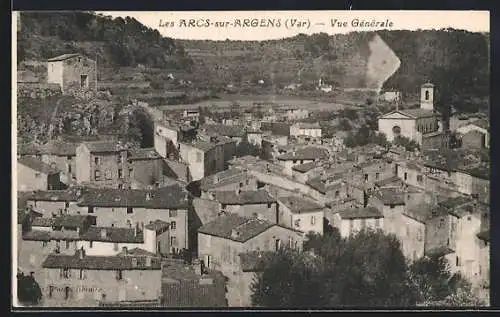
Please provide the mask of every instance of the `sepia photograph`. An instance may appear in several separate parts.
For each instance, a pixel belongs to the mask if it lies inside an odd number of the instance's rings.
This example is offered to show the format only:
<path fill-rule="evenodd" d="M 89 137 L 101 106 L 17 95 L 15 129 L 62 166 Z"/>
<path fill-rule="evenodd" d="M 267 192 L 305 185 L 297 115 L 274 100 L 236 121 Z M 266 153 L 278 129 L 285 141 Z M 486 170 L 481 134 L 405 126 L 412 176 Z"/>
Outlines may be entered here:
<path fill-rule="evenodd" d="M 12 309 L 48 310 L 53 309 L 197 310 L 241 308 L 303 310 L 482 309 L 490 306 L 490 15 L 488 11 L 348 11 L 20 11 L 12 12 L 12 263 Z"/>

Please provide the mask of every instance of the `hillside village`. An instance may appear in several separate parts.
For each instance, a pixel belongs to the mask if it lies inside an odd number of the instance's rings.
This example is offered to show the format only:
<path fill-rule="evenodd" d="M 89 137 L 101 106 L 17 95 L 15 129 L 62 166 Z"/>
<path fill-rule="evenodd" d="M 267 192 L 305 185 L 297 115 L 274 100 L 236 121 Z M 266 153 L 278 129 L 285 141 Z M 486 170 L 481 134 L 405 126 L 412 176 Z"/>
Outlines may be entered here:
<path fill-rule="evenodd" d="M 265 271 L 265 259 L 286 248 L 314 258 L 316 251 L 304 247 L 313 235 L 326 236 L 335 232 L 343 239 L 354 237 L 359 231 L 374 230 L 395 237 L 407 262 L 412 263 L 431 255 L 439 255 L 445 258 L 452 273 L 460 273 L 471 285 L 474 295 L 489 302 L 490 184 L 490 121 L 482 115 L 465 117 L 459 112 L 445 117 L 438 108 L 439 83 L 423 81 L 410 92 L 384 89 L 372 100 L 373 106 L 385 105 L 384 112 L 359 125 L 343 116 L 348 110 L 337 111 L 338 121 L 346 120 L 350 128 L 327 130 L 316 118 L 324 112 L 299 106 L 269 102 L 254 102 L 251 106 L 172 108 L 168 110 L 152 107 L 146 102 L 131 98 L 119 112 L 94 105 L 98 98 L 111 100 L 112 96 L 99 91 L 98 65 L 93 56 L 68 52 L 46 60 L 46 78 L 44 84 L 24 82 L 19 85 L 24 91 L 39 92 L 47 87 L 55 99 L 74 98 L 84 108 L 81 115 L 84 133 L 78 137 L 65 137 L 65 127 L 76 118 L 50 123 L 42 140 L 17 144 L 17 213 L 18 275 L 33 277 L 39 285 L 41 293 L 39 305 L 47 307 L 231 307 L 251 307 L 254 278 Z M 149 145 L 124 141 L 115 136 L 93 131 L 96 126 L 121 125 L 127 130 L 126 114 L 139 108 L 152 123 L 150 131 L 142 130 L 142 136 L 151 140 Z M 418 95 L 418 105 L 408 105 L 401 96 L 410 93 Z M 318 91 L 325 86 L 318 77 Z M 30 124 L 21 127 L 29 134 Z"/>

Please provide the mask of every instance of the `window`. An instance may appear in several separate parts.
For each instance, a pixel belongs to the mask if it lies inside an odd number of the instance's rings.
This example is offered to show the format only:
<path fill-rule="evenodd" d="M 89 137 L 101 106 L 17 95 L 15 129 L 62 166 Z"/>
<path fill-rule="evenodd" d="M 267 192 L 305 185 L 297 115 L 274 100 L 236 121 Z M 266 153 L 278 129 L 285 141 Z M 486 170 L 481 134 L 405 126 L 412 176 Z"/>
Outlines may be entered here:
<path fill-rule="evenodd" d="M 94 175 L 95 180 L 100 180 L 100 172 L 99 170 L 95 170 Z"/>
<path fill-rule="evenodd" d="M 119 249 L 118 243 L 114 243 L 114 248 L 113 246 L 114 251 L 118 251 Z"/>
<path fill-rule="evenodd" d="M 272 203 L 267 203 L 267 208 L 271 208 L 272 207 Z"/>
<path fill-rule="evenodd" d="M 35 173 L 35 178 L 40 178 L 41 177 L 41 173 Z"/>
<path fill-rule="evenodd" d="M 198 163 L 202 161 L 202 154 L 201 152 L 197 152 L 196 155 L 196 162 L 198 162 Z"/>
<path fill-rule="evenodd" d="M 54 290 L 54 286 L 50 285 L 52 286 L 49 286 L 49 298 L 52 298 L 53 290 Z"/>
<path fill-rule="evenodd" d="M 275 242 L 275 250 L 278 251 L 279 251 L 281 247 L 281 243 L 280 239 L 276 239 Z"/>
<path fill-rule="evenodd" d="M 70 245 L 70 241 L 66 241 L 65 245 L 66 243 L 66 249 L 69 249 Z"/>
<path fill-rule="evenodd" d="M 368 181 L 368 174 L 364 174 L 364 180 L 367 181 Z"/>
<path fill-rule="evenodd" d="M 81 280 L 85 279 L 85 275 L 86 275 L 84 270 L 82 269 L 80 269 L 79 274 L 79 279 Z"/>
<path fill-rule="evenodd" d="M 121 280 L 123 279 L 123 275 L 121 270 L 117 270 L 119 271 L 116 271 L 116 278 L 117 280 Z"/>
<path fill-rule="evenodd" d="M 244 183 L 243 185 L 243 182 L 240 182 L 239 185 L 240 188 L 243 187 Z"/>
<path fill-rule="evenodd" d="M 460 260 L 458 256 L 456 256 L 456 266 L 460 266 Z"/>
<path fill-rule="evenodd" d="M 72 159 L 72 156 L 67 156 L 67 159 L 68 161 Z"/>
<path fill-rule="evenodd" d="M 423 176 L 421 175 L 417 175 L 417 181 L 418 183 L 422 183 L 423 181 Z"/>
<path fill-rule="evenodd" d="M 425 92 L 425 100 L 429 100 L 430 98 L 430 93 L 427 89 Z"/>
<path fill-rule="evenodd" d="M 380 219 L 378 218 L 376 219 L 375 220 L 375 226 L 377 229 L 380 225 Z"/>
<path fill-rule="evenodd" d="M 169 210 L 169 217 L 177 217 L 177 210 Z"/>
<path fill-rule="evenodd" d="M 107 180 L 111 180 L 112 178 L 112 174 L 110 170 L 106 170 L 105 173 L 105 177 Z"/>
<path fill-rule="evenodd" d="M 68 173 L 72 173 L 72 166 L 69 164 L 68 163 L 67 169 Z"/>
<path fill-rule="evenodd" d="M 60 270 L 60 273 L 61 277 L 66 279 L 70 278 L 71 274 L 70 273 L 71 270 L 67 268 L 64 268 Z"/>
<path fill-rule="evenodd" d="M 315 216 L 311 216 L 311 225 L 315 225 L 315 220 L 316 222 Z"/>
<path fill-rule="evenodd" d="M 133 177 L 133 168 L 129 168 L 129 176 L 132 177 Z"/>
<path fill-rule="evenodd" d="M 89 244 L 89 248 L 92 248 L 93 246 L 93 241 L 90 241 Z"/>
<path fill-rule="evenodd" d="M 380 175 L 381 174 L 377 172 L 375 175 L 376 180 L 378 180 Z"/>
<path fill-rule="evenodd" d="M 68 300 L 70 297 L 71 290 L 70 287 L 65 287 L 65 300 Z"/>
<path fill-rule="evenodd" d="M 177 246 L 177 241 L 176 237 L 172 236 L 170 239 L 170 243 L 172 247 Z"/>
<path fill-rule="evenodd" d="M 340 194 L 338 189 L 337 192 L 336 190 L 334 194 L 335 198 L 338 198 Z"/>
<path fill-rule="evenodd" d="M 297 162 L 297 160 L 293 160 L 293 164 L 296 164 Z"/>
<path fill-rule="evenodd" d="M 176 222 L 175 221 L 171 221 L 170 224 L 170 228 L 171 230 L 175 230 L 176 228 Z"/>
<path fill-rule="evenodd" d="M 99 157 L 95 157 L 94 160 L 95 164 L 98 165 L 99 165 Z"/>
<path fill-rule="evenodd" d="M 123 189 L 123 184 L 118 184 L 118 189 Z"/>
<path fill-rule="evenodd" d="M 123 170 L 122 169 L 118 169 L 118 178 L 123 178 Z"/>
<path fill-rule="evenodd" d="M 46 247 L 47 245 L 47 241 L 42 241 L 42 247 Z"/>
<path fill-rule="evenodd" d="M 94 213 L 94 207 L 88 207 L 88 213 L 90 214 Z"/>
<path fill-rule="evenodd" d="M 396 206 L 391 204 L 390 207 L 390 209 L 394 209 L 395 207 Z"/>
<path fill-rule="evenodd" d="M 81 88 L 84 89 L 88 87 L 88 75 L 82 75 L 80 76 L 81 82 L 80 80 Z"/>
<path fill-rule="evenodd" d="M 127 210 L 127 214 L 133 214 L 133 208 L 132 207 L 128 207 Z"/>
<path fill-rule="evenodd" d="M 404 174 L 404 180 L 406 181 L 408 177 L 408 175 L 406 171 Z"/>

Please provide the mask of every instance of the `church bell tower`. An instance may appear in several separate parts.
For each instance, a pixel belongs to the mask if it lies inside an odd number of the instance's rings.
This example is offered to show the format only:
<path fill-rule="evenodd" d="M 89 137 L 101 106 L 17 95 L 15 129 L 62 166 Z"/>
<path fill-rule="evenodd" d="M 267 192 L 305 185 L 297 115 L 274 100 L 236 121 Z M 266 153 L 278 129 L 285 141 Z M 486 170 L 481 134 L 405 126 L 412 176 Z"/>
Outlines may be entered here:
<path fill-rule="evenodd" d="M 432 83 L 428 82 L 423 85 L 422 85 L 421 89 L 420 108 L 423 109 L 430 110 L 434 110 L 434 86 Z"/>

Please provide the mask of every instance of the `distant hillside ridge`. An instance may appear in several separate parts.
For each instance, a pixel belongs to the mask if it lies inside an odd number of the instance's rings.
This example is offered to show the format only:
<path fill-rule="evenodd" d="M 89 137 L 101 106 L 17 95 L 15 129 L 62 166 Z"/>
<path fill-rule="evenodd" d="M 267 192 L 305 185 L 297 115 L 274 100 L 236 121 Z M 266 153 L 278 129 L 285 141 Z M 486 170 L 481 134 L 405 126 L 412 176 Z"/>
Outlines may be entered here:
<path fill-rule="evenodd" d="M 49 58 L 63 54 L 76 52 L 97 58 L 100 65 L 105 66 L 116 66 L 120 67 L 129 66 L 135 67 L 141 65 L 148 67 L 181 69 L 186 70 L 192 66 L 192 62 L 185 54 L 183 47 L 170 38 L 164 37 L 156 30 L 145 26 L 132 17 L 114 18 L 90 12 L 21 12 L 18 23 L 21 27 L 18 33 L 17 51 L 18 63 L 25 61 L 45 61 Z"/>
<path fill-rule="evenodd" d="M 253 82 L 262 79 L 276 86 L 285 86 L 291 83 L 299 82 L 304 84 L 317 83 L 320 77 L 326 83 L 338 88 L 369 88 L 396 89 L 409 94 L 418 93 L 421 84 L 431 81 L 456 93 L 483 97 L 489 95 L 490 64 L 489 59 L 489 34 L 450 29 L 436 30 L 358 32 L 330 35 L 323 33 L 308 35 L 300 34 L 294 37 L 277 40 L 257 41 L 208 41 L 180 40 L 189 56 L 194 60 L 195 68 L 209 72 L 211 82 L 228 83 Z"/>

